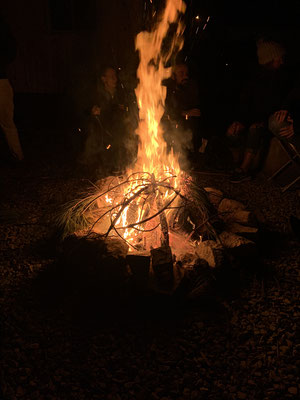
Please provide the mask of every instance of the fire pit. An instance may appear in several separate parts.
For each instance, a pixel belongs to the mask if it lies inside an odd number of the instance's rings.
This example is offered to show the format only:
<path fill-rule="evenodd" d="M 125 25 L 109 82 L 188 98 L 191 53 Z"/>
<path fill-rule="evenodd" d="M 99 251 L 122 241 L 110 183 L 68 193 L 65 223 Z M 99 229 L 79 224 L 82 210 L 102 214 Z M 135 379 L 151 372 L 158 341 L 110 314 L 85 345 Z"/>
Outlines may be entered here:
<path fill-rule="evenodd" d="M 136 92 L 139 108 L 139 125 L 137 130 L 140 140 L 136 165 L 123 176 L 107 178 L 97 183 L 92 193 L 68 206 L 60 221 L 66 236 L 72 234 L 78 238 L 90 241 L 100 241 L 105 257 L 125 259 L 121 267 L 126 277 L 126 265 L 139 276 L 137 261 L 145 267 L 144 283 L 148 273 L 152 287 L 165 293 L 172 293 L 176 289 L 188 270 L 201 270 L 209 281 L 211 277 L 211 268 L 220 264 L 224 253 L 220 233 L 224 227 L 224 219 L 212 200 L 214 194 L 196 185 L 192 178 L 180 169 L 177 155 L 167 149 L 160 123 L 163 114 L 166 89 L 162 84 L 163 80 L 171 76 L 171 68 L 164 68 L 174 52 L 181 49 L 183 42 L 182 38 L 183 26 L 179 17 L 186 10 L 182 0 L 168 0 L 159 22 L 151 32 L 141 32 L 136 39 L 136 47 L 140 55 L 140 62 L 137 72 L 139 83 Z M 172 25 L 177 27 L 171 44 L 167 52 L 163 42 Z"/>

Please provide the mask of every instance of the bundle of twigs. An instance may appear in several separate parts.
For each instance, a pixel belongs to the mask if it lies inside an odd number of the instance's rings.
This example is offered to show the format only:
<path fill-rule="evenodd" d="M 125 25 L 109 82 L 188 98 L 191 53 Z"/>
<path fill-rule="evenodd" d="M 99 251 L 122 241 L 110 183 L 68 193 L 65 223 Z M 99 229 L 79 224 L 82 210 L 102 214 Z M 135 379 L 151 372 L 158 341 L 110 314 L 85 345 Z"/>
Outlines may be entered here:
<path fill-rule="evenodd" d="M 209 220 L 209 202 L 205 191 L 197 186 L 191 179 L 182 180 L 182 188 L 189 186 L 188 195 L 185 194 L 186 190 L 180 190 L 174 187 L 173 183 L 176 177 L 170 173 L 157 177 L 147 172 L 134 172 L 125 179 L 117 178 L 111 178 L 110 182 L 106 182 L 106 189 L 96 186 L 91 193 L 64 206 L 64 210 L 56 220 L 63 233 L 63 237 L 78 231 L 84 231 L 84 235 L 90 235 L 99 224 L 107 227 L 101 235 L 104 239 L 111 235 L 117 235 L 131 246 L 136 248 L 124 238 L 123 232 L 127 229 L 132 229 L 141 234 L 152 231 L 160 226 L 162 234 L 161 239 L 162 245 L 168 245 L 169 220 L 173 229 L 185 209 L 197 207 L 205 219 Z M 129 222 L 124 225 L 120 224 L 120 218 L 127 207 L 134 209 L 133 205 L 138 203 L 140 210 L 139 218 L 133 218 L 133 222 Z M 158 217 L 160 222 L 150 229 L 146 229 L 146 223 Z M 167 190 L 169 194 L 166 200 L 162 199 Z M 108 225 L 103 222 L 108 219 Z M 152 207 L 154 202 L 157 207 Z"/>

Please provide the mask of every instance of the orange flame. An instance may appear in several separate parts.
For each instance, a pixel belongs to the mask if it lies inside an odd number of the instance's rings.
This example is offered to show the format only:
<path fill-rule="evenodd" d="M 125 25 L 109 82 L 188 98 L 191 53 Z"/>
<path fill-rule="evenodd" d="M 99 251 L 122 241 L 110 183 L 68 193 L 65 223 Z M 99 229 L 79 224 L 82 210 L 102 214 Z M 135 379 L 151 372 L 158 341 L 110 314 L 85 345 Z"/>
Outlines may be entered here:
<path fill-rule="evenodd" d="M 162 85 L 162 81 L 171 76 L 171 68 L 164 68 L 167 61 L 176 47 L 179 51 L 183 44 L 182 36 L 183 30 L 183 24 L 178 22 L 176 36 L 167 53 L 163 54 L 161 50 L 163 41 L 167 34 L 171 23 L 177 22 L 179 14 L 185 12 L 185 3 L 181 0 L 167 0 L 166 7 L 160 21 L 151 32 L 144 31 L 138 34 L 136 38 L 136 48 L 139 52 L 140 56 L 140 61 L 137 73 L 139 80 L 139 84 L 136 90 L 136 95 L 138 100 L 140 123 L 137 131 L 140 137 L 140 143 L 136 168 L 142 167 L 142 170 L 157 174 L 163 169 L 170 169 L 178 173 L 180 170 L 178 162 L 172 153 L 167 155 L 166 148 L 166 144 L 162 136 L 162 132 L 159 124 L 164 112 L 164 105 L 166 94 L 166 88 Z"/>
<path fill-rule="evenodd" d="M 171 76 L 171 68 L 165 68 L 165 65 L 170 58 L 175 49 L 180 50 L 183 44 L 182 36 L 183 30 L 183 24 L 178 19 L 180 13 L 185 13 L 185 3 L 181 0 L 167 0 L 166 5 L 160 20 L 150 32 L 146 31 L 139 33 L 136 38 L 136 48 L 139 52 L 140 61 L 137 73 L 139 83 L 136 92 L 139 108 L 139 125 L 137 131 L 140 138 L 137 161 L 133 169 L 127 172 L 130 177 L 126 184 L 113 191 L 106 194 L 99 202 L 99 208 L 106 209 L 112 206 L 117 205 L 110 214 L 111 219 L 116 218 L 114 227 L 118 229 L 124 239 L 132 245 L 136 245 L 142 231 L 151 231 L 150 237 L 160 223 L 159 217 L 155 217 L 151 223 L 150 230 L 144 222 L 142 229 L 137 229 L 137 224 L 142 221 L 149 220 L 148 215 L 155 215 L 155 208 L 159 202 L 163 207 L 175 200 L 174 191 L 178 186 L 178 178 L 180 174 L 180 168 L 177 157 L 171 152 L 167 153 L 167 148 L 160 125 L 160 121 L 164 112 L 164 105 L 166 94 L 166 88 L 162 85 L 162 81 Z M 169 31 L 170 25 L 177 23 L 177 31 L 168 51 L 162 52 L 163 41 Z M 145 187 L 155 186 L 155 182 L 164 182 L 156 192 L 138 194 Z M 147 246 L 160 246 L 160 243 L 150 243 L 147 233 Z M 95 226 L 95 230 L 103 231 L 103 221 L 100 227 Z M 149 199 L 148 205 L 145 202 L 145 198 Z M 154 202 L 159 195 L 159 201 Z M 158 234 L 153 234 L 157 238 Z"/>

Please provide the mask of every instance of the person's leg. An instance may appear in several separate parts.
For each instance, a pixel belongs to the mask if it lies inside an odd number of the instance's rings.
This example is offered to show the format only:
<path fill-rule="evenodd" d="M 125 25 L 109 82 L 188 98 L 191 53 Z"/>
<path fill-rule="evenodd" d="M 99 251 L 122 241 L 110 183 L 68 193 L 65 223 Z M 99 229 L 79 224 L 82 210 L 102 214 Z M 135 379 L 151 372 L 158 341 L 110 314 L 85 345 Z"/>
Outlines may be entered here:
<path fill-rule="evenodd" d="M 244 155 L 245 141 L 246 140 L 245 131 L 241 131 L 238 135 L 234 135 L 234 136 L 230 135 L 226 135 L 226 138 L 225 138 L 227 146 L 231 154 L 233 163 L 236 166 L 240 166 L 241 163 Z"/>
<path fill-rule="evenodd" d="M 253 164 L 253 161 L 257 154 L 260 148 L 263 141 L 264 135 L 265 137 L 266 130 L 263 124 L 253 124 L 249 129 L 247 133 L 246 138 L 245 150 L 242 161 L 239 168 L 237 169 L 231 177 L 230 180 L 233 183 L 239 183 L 251 179 L 249 172 Z"/>
<path fill-rule="evenodd" d="M 266 134 L 266 129 L 263 123 L 256 123 L 251 125 L 248 131 L 246 143 L 246 148 L 243 160 L 240 167 L 243 171 L 247 172 L 251 169 L 252 165 L 254 159 L 261 147 L 264 138 Z"/>
<path fill-rule="evenodd" d="M 248 150 L 246 150 L 244 154 L 243 160 L 240 166 L 240 169 L 244 171 L 244 172 L 248 172 L 249 170 L 252 165 L 253 160 L 255 156 L 256 155 L 252 152 Z"/>
<path fill-rule="evenodd" d="M 19 138 L 19 135 L 13 119 L 14 110 L 13 95 L 13 91 L 7 79 L 0 79 L 0 125 L 6 137 L 7 143 L 11 153 L 14 157 L 20 161 L 23 160 L 24 157 L 22 149 Z"/>

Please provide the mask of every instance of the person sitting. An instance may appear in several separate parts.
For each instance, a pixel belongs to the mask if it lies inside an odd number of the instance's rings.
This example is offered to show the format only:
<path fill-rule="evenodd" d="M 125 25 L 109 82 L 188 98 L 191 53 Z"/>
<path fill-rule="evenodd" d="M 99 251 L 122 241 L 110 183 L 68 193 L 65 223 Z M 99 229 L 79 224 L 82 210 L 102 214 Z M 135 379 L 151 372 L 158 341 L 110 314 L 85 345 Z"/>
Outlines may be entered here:
<path fill-rule="evenodd" d="M 128 116 L 129 106 L 126 96 L 125 90 L 122 89 L 119 83 L 116 68 L 109 66 L 105 66 L 102 70 L 90 102 L 89 111 L 89 116 L 87 124 L 87 135 L 82 156 L 80 160 L 82 164 L 86 164 L 97 167 L 105 173 L 114 171 L 119 172 L 130 160 L 129 147 L 135 147 L 129 143 L 136 140 L 133 134 L 134 129 Z"/>
<path fill-rule="evenodd" d="M 280 125 L 280 134 L 283 136 L 293 135 L 293 121 L 290 115 L 286 101 L 285 102 L 292 87 L 292 81 L 290 76 L 285 68 L 283 68 L 285 51 L 281 45 L 273 41 L 268 41 L 261 39 L 257 42 L 257 57 L 260 68 L 254 78 L 250 80 L 242 91 L 239 106 L 239 119 L 231 123 L 227 129 L 226 134 L 233 157 L 234 162 L 239 165 L 230 178 L 231 183 L 239 183 L 251 179 L 250 173 L 255 157 L 272 131 Z M 286 119 L 286 125 L 282 126 L 283 119 Z M 268 121 L 272 121 L 271 125 Z"/>
<path fill-rule="evenodd" d="M 182 149 L 182 145 L 187 145 L 185 137 L 184 132 L 190 131 L 192 135 L 192 146 L 186 146 L 191 148 L 195 154 L 199 151 L 203 153 L 207 144 L 207 139 L 203 137 L 204 132 L 202 114 L 198 86 L 189 76 L 189 70 L 187 65 L 183 63 L 174 65 L 172 77 L 165 83 L 167 87 L 167 92 L 165 104 L 165 114 L 163 118 L 164 122 L 165 136 L 169 150 L 172 146 L 176 150 L 178 143 L 180 152 Z"/>

